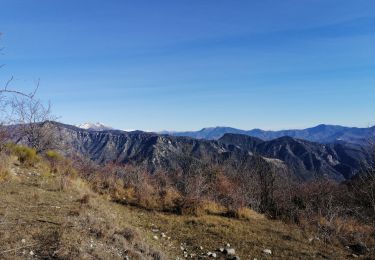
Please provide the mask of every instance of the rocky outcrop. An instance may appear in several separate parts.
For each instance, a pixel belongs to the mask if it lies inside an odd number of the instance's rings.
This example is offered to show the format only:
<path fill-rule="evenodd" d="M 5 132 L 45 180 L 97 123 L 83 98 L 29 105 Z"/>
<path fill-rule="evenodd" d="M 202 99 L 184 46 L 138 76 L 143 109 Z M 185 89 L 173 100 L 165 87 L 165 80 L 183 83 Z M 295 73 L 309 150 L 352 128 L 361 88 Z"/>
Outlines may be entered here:
<path fill-rule="evenodd" d="M 358 145 L 344 143 L 322 144 L 307 141 L 290 137 L 283 137 L 268 141 L 264 141 L 258 138 L 237 134 L 226 134 L 218 140 L 207 140 L 195 139 L 187 137 L 169 136 L 139 131 L 127 132 L 116 130 L 95 131 L 82 129 L 74 126 L 53 122 L 48 122 L 52 125 L 64 153 L 77 153 L 100 163 L 112 162 L 122 164 L 132 163 L 145 166 L 149 171 L 162 170 L 171 170 L 197 163 L 213 163 L 226 166 L 230 164 L 237 165 L 245 162 L 251 165 L 253 159 L 261 157 L 262 163 L 276 165 L 280 167 L 288 167 L 295 177 L 301 180 L 308 180 L 318 176 L 322 176 L 339 181 L 349 179 L 356 174 L 362 165 L 366 165 L 370 159 L 366 149 Z"/>
<path fill-rule="evenodd" d="M 276 158 L 283 161 L 293 172 L 294 174 L 302 180 L 308 180 L 316 176 L 324 176 L 339 181 L 349 179 L 355 175 L 362 166 L 366 166 L 372 159 L 367 149 L 361 146 L 347 143 L 341 143 L 323 144 L 311 142 L 286 136 L 269 141 L 263 141 L 257 138 L 245 135 L 231 134 L 226 134 L 218 141 L 224 144 L 238 148 L 252 153 L 261 155 L 270 158 Z"/>

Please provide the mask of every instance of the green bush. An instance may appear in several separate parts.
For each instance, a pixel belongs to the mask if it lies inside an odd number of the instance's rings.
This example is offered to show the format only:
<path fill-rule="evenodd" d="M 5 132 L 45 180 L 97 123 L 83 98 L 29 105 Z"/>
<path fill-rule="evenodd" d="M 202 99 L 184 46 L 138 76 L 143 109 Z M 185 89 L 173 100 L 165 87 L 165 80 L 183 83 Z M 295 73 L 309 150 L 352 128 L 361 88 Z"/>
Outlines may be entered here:
<path fill-rule="evenodd" d="M 17 156 L 21 164 L 28 166 L 34 166 L 39 160 L 36 150 L 28 147 L 19 145 L 15 145 L 12 149 L 13 154 Z"/>
<path fill-rule="evenodd" d="M 62 159 L 62 156 L 57 151 L 51 150 L 47 150 L 49 151 L 46 151 L 45 155 L 48 160 L 52 160 L 57 161 Z"/>

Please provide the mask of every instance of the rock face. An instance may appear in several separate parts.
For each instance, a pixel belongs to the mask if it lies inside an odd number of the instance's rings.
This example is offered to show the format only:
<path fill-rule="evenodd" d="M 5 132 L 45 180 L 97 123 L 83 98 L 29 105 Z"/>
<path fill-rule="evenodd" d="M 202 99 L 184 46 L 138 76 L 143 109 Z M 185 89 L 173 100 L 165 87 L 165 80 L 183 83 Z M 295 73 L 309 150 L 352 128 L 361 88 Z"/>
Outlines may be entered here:
<path fill-rule="evenodd" d="M 153 171 L 157 169 L 175 169 L 180 165 L 187 162 L 204 160 L 221 164 L 229 160 L 252 160 L 252 156 L 248 152 L 233 146 L 229 147 L 224 144 L 217 141 L 198 140 L 193 138 L 165 136 L 153 133 L 148 133 L 139 131 L 127 132 L 117 130 L 99 131 L 90 131 L 68 125 L 58 123 L 54 123 L 56 127 L 60 141 L 64 146 L 64 150 L 83 155 L 99 163 L 115 162 L 116 163 L 133 163 L 142 165 Z"/>
<path fill-rule="evenodd" d="M 325 144 L 315 143 L 299 139 L 288 137 L 283 137 L 268 141 L 263 141 L 260 139 L 244 135 L 232 134 L 226 134 L 218 141 L 229 146 L 234 146 L 254 154 L 258 154 L 270 158 L 276 158 L 283 161 L 294 172 L 296 176 L 303 180 L 307 180 L 316 176 L 324 175 L 332 179 L 340 181 L 353 177 L 357 172 L 361 165 L 371 161 L 371 157 L 367 149 L 358 145 L 341 143 Z"/>
<path fill-rule="evenodd" d="M 245 135 L 231 134 L 226 134 L 218 141 L 229 146 L 234 146 L 254 154 L 258 154 L 270 158 L 276 158 L 282 160 L 301 180 L 307 180 L 317 175 L 324 175 L 330 178 L 340 181 L 353 177 L 361 166 L 361 164 L 365 164 L 371 160 L 370 154 L 368 153 L 367 149 L 358 145 L 341 143 L 325 144 L 315 143 L 299 139 L 288 137 L 283 137 L 268 141 L 263 141 L 257 138 Z"/>
<path fill-rule="evenodd" d="M 339 182 L 351 178 L 358 170 L 362 163 L 369 163 L 370 157 L 366 150 L 360 146 L 346 143 L 321 144 L 288 137 L 283 137 L 268 141 L 264 141 L 258 138 L 237 134 L 227 134 L 218 140 L 202 140 L 185 137 L 169 136 L 138 131 L 130 132 L 115 130 L 95 131 L 87 130 L 73 126 L 54 122 L 48 122 L 53 125 L 60 142 L 63 146 L 62 151 L 83 155 L 99 163 L 113 162 L 122 164 L 131 163 L 142 165 L 151 171 L 176 169 L 184 165 L 190 165 L 196 162 L 212 162 L 223 165 L 234 164 L 242 162 L 251 163 L 257 155 L 262 157 L 262 163 L 269 164 L 278 164 L 289 168 L 296 178 L 307 181 L 315 176 L 326 176 Z"/>

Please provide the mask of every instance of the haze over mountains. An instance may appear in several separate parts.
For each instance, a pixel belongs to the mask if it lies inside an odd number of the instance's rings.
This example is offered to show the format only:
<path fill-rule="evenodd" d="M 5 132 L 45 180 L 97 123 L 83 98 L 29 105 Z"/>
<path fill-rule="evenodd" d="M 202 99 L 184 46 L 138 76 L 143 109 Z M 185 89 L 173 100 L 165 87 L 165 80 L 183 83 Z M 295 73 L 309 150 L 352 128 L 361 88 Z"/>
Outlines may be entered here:
<path fill-rule="evenodd" d="M 358 143 L 362 144 L 369 140 L 374 140 L 375 136 L 375 126 L 367 128 L 348 127 L 336 125 L 328 125 L 322 124 L 314 127 L 303 129 L 297 129 L 274 131 L 269 131 L 258 129 L 244 130 L 228 127 L 220 127 L 204 128 L 198 131 L 174 132 L 161 132 L 164 134 L 179 136 L 185 136 L 200 139 L 216 140 L 221 138 L 225 134 L 229 133 L 234 134 L 241 134 L 256 137 L 266 141 L 285 136 L 302 139 L 314 142 L 325 143 L 330 143 L 338 141 L 343 141 L 351 143 Z"/>
<path fill-rule="evenodd" d="M 250 130 L 245 130 L 229 127 L 210 127 L 195 131 L 165 131 L 157 132 L 160 134 L 174 136 L 180 136 L 189 137 L 197 139 L 218 140 L 226 134 L 241 134 L 259 138 L 266 141 L 286 136 L 305 140 L 309 141 L 322 143 L 345 142 L 357 144 L 366 144 L 375 140 L 375 126 L 364 128 L 340 126 L 341 125 L 331 125 L 321 124 L 314 127 L 303 129 L 271 130 L 254 129 Z M 101 123 L 84 123 L 84 124 L 75 125 L 80 128 L 95 131 L 114 130 L 114 128 L 105 125 Z"/>

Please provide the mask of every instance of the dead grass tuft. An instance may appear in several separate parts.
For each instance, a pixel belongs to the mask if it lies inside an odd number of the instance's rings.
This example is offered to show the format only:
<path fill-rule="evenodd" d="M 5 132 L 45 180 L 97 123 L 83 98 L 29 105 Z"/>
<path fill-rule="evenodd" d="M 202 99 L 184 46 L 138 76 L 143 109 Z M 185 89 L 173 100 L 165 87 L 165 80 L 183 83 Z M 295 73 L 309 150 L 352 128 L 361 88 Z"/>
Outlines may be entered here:
<path fill-rule="evenodd" d="M 265 216 L 256 212 L 255 211 L 245 207 L 244 207 L 237 209 L 237 217 L 241 219 L 251 220 L 264 219 L 265 219 Z"/>
<path fill-rule="evenodd" d="M 115 233 L 120 235 L 125 238 L 125 239 L 131 243 L 133 243 L 135 241 L 140 240 L 140 236 L 138 232 L 137 233 L 134 229 L 127 227 L 120 231 L 116 231 Z"/>
<path fill-rule="evenodd" d="M 10 169 L 11 159 L 8 155 L 2 154 L 0 154 L 0 183 L 7 181 L 10 177 Z"/>

